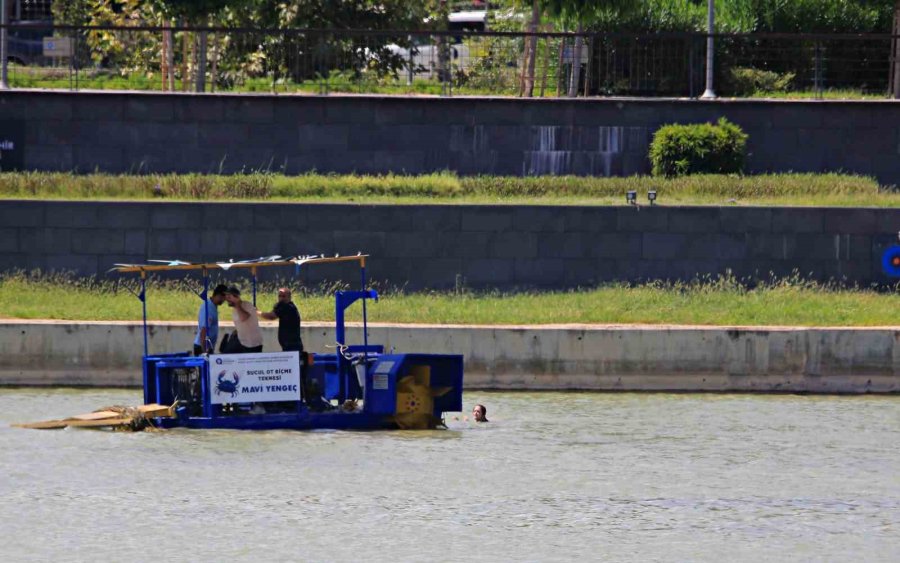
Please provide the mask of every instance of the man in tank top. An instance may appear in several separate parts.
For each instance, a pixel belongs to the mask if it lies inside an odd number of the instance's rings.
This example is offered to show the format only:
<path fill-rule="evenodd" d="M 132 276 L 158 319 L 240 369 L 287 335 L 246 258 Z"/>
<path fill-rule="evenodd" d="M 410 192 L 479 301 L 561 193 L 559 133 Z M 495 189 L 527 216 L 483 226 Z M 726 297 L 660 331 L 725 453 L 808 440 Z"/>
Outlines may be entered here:
<path fill-rule="evenodd" d="M 232 317 L 235 327 L 235 332 L 239 343 L 238 347 L 229 342 L 229 352 L 234 353 L 251 353 L 262 352 L 263 347 L 262 338 L 257 311 L 253 304 L 242 300 L 240 296 L 240 291 L 237 287 L 231 286 L 226 291 L 225 297 L 229 306 L 233 308 Z"/>

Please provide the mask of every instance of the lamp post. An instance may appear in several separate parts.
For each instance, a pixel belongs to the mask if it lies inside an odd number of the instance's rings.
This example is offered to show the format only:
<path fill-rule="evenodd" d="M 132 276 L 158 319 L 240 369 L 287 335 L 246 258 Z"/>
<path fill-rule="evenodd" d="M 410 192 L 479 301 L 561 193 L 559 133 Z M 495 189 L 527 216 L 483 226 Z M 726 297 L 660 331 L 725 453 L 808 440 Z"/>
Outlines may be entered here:
<path fill-rule="evenodd" d="M 8 31 L 6 27 L 8 23 L 8 17 L 6 0 L 0 0 L 0 25 L 4 26 L 0 28 L 0 90 L 4 90 L 9 88 L 8 83 L 8 53 L 7 49 L 8 37 Z"/>
<path fill-rule="evenodd" d="M 706 88 L 701 97 L 703 99 L 712 99 L 716 98 L 713 85 L 714 41 L 713 37 L 714 29 L 714 0 L 707 0 L 708 8 L 708 27 L 707 42 L 706 65 Z"/>

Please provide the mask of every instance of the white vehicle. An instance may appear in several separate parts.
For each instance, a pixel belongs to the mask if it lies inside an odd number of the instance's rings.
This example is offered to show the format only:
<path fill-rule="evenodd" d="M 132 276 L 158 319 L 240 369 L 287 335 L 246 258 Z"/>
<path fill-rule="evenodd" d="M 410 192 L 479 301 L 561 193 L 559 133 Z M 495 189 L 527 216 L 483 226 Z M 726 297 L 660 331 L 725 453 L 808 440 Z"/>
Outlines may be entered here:
<path fill-rule="evenodd" d="M 448 18 L 448 30 L 453 31 L 467 31 L 482 32 L 487 29 L 487 10 L 473 10 L 471 11 L 464 11 L 451 13 Z"/>
<path fill-rule="evenodd" d="M 405 59 L 404 70 L 410 83 L 415 78 L 438 78 L 442 80 L 449 79 L 453 71 L 464 70 L 472 64 L 470 48 L 463 40 L 463 36 L 445 35 L 441 36 L 419 36 L 411 37 L 412 49 L 393 44 L 385 46 L 391 53 Z M 448 18 L 448 31 L 485 31 L 487 27 L 487 10 L 475 10 L 451 13 Z M 441 57 L 442 51 L 447 59 L 442 65 Z M 442 69 L 448 76 L 441 76 Z M 448 42 L 442 46 L 441 40 Z"/>

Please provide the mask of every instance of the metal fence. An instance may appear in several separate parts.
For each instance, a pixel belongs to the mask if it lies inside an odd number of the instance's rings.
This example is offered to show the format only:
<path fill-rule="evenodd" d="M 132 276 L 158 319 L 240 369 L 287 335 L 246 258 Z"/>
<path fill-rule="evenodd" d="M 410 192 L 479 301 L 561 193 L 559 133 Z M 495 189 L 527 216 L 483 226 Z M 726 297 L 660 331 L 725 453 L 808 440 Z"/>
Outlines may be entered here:
<path fill-rule="evenodd" d="M 706 35 L 689 33 L 649 34 L 600 34 L 335 30 L 48 26 L 34 23 L 8 25 L 9 87 L 19 88 L 107 89 L 224 92 L 432 94 L 440 95 L 627 96 L 698 97 L 704 89 Z M 715 36 L 715 90 L 722 96 L 834 97 L 843 98 L 888 97 L 900 92 L 900 85 L 894 89 L 899 38 L 881 35 L 736 34 Z"/>

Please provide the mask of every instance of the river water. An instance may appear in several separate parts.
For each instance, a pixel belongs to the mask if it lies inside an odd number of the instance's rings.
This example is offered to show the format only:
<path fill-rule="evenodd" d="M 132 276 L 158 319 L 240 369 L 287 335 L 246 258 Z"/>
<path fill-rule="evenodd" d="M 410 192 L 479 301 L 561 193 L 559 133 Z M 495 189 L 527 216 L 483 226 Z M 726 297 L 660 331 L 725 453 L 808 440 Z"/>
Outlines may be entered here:
<path fill-rule="evenodd" d="M 475 401 L 487 404 L 490 424 L 449 420 L 450 430 L 423 432 L 282 432 L 178 431 L 130 434 L 88 430 L 37 431 L 10 428 L 9 423 L 73 415 L 111 404 L 139 404 L 141 395 L 135 390 L 44 390 L 0 389 L 0 551 L 5 561 L 167 560 L 378 561 L 570 561 L 576 558 L 624 561 L 897 560 L 900 556 L 900 397 L 868 397 L 468 392 L 464 400 L 469 409 Z"/>

